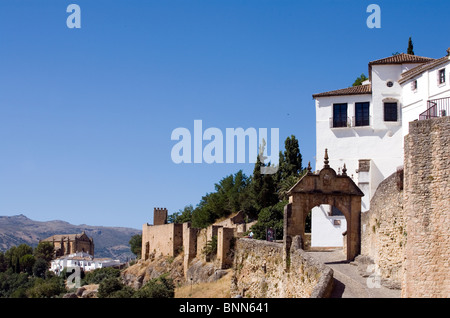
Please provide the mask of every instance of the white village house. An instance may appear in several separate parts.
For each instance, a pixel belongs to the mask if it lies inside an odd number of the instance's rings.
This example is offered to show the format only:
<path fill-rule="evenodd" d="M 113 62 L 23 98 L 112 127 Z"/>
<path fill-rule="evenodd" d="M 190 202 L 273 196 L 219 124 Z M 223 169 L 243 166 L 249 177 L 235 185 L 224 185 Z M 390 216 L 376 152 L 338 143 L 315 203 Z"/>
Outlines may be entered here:
<path fill-rule="evenodd" d="M 336 172 L 342 171 L 345 162 L 347 173 L 364 193 L 361 210 L 363 213 L 369 210 L 370 202 L 379 184 L 403 165 L 403 137 L 408 134 L 409 122 L 433 117 L 448 116 L 450 111 L 450 48 L 446 56 L 436 59 L 406 54 L 400 54 L 369 62 L 369 79 L 361 85 L 337 90 L 314 94 L 316 113 L 316 171 L 323 168 L 324 150 L 328 148 L 329 164 Z M 325 205 L 312 209 L 312 228 L 311 247 L 343 247 L 342 233 L 346 231 L 346 219 L 338 209 Z"/>
<path fill-rule="evenodd" d="M 66 268 L 72 268 L 72 269 L 76 267 L 85 272 L 101 268 L 117 266 L 117 267 L 121 265 L 121 263 L 119 260 L 115 260 L 108 258 L 95 258 L 91 255 L 87 253 L 83 252 L 79 252 L 67 255 L 58 258 L 51 261 L 50 271 L 51 271 L 58 275 Z"/>

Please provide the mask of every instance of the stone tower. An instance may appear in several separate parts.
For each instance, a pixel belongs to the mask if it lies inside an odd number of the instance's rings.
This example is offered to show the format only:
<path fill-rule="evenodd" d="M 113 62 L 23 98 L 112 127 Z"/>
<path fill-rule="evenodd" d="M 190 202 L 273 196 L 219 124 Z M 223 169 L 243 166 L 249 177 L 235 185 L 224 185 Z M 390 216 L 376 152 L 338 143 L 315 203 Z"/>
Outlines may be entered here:
<path fill-rule="evenodd" d="M 160 225 L 167 224 L 168 210 L 165 208 L 154 208 L 154 218 L 153 225 Z"/>

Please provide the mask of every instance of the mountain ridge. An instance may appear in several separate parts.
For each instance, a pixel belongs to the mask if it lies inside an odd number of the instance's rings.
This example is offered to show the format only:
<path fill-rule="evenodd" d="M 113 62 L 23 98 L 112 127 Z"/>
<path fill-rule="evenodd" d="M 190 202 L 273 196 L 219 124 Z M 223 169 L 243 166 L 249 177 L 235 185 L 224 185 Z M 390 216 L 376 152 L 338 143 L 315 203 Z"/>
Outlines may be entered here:
<path fill-rule="evenodd" d="M 37 246 L 39 241 L 56 234 L 78 234 L 84 232 L 90 237 L 94 238 L 95 252 L 95 257 L 101 257 L 117 259 L 125 261 L 136 256 L 131 252 L 128 242 L 133 235 L 142 233 L 138 229 L 123 227 L 99 226 L 94 226 L 85 224 L 75 225 L 62 220 L 38 221 L 33 220 L 22 214 L 11 216 L 0 216 L 0 251 L 5 251 L 11 247 L 24 243 L 33 247 Z"/>

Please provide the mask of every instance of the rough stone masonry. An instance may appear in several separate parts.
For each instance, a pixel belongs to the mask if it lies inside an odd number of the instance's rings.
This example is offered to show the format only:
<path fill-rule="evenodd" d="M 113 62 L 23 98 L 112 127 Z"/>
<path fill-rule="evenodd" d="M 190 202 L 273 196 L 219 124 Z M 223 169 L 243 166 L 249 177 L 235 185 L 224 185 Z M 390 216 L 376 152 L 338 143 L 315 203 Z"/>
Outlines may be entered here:
<path fill-rule="evenodd" d="M 405 249 L 405 259 L 402 286 L 402 297 L 450 297 L 450 267 L 449 263 L 450 249 L 450 188 L 449 184 L 450 172 L 450 116 L 411 122 L 409 128 L 409 134 L 405 138 L 404 149 L 405 153 L 404 168 L 404 204 L 407 239 Z"/>

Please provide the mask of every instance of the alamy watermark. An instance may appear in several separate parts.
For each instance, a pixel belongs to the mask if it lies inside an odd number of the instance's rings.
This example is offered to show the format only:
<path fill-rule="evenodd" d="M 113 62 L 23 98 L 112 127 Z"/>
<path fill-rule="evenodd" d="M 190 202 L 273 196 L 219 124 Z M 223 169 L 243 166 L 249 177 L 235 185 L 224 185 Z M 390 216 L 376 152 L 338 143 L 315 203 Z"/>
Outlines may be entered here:
<path fill-rule="evenodd" d="M 375 28 L 381 28 L 381 9 L 379 5 L 375 4 L 371 4 L 367 7 L 366 11 L 367 13 L 371 13 L 368 17 L 366 21 L 366 23 L 367 27 L 372 29 Z"/>
<path fill-rule="evenodd" d="M 172 131 L 171 140 L 179 141 L 172 147 L 171 154 L 171 158 L 173 162 L 177 164 L 184 163 L 205 163 L 209 164 L 216 163 L 256 163 L 257 156 L 262 163 L 261 170 L 261 174 L 273 174 L 278 171 L 279 151 L 279 128 L 270 128 L 270 139 L 268 139 L 268 128 L 259 128 L 258 131 L 252 127 L 246 129 L 240 128 L 226 128 L 224 133 L 219 128 L 213 127 L 208 128 L 203 131 L 203 124 L 202 120 L 194 120 L 193 135 L 189 129 L 182 127 L 177 128 Z M 266 145 L 270 140 L 270 156 L 268 153 Z M 246 161 L 246 155 L 248 149 L 248 161 Z M 204 141 L 209 141 L 204 146 Z"/>
<path fill-rule="evenodd" d="M 371 273 L 367 278 L 366 280 L 366 284 L 368 288 L 381 288 L 381 272 L 379 266 L 375 264 L 372 264 L 367 266 L 366 272 Z"/>

